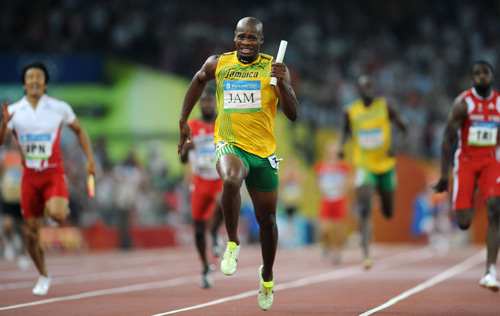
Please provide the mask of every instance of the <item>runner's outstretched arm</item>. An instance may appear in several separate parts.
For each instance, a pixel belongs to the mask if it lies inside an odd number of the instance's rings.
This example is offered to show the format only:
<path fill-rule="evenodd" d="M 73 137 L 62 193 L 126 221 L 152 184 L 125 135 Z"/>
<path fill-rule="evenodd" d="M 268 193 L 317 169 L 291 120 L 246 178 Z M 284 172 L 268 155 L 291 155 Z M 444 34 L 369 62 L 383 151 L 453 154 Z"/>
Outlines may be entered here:
<path fill-rule="evenodd" d="M 343 126 L 341 130 L 341 134 L 339 138 L 340 140 L 338 157 L 342 160 L 345 156 L 344 151 L 344 146 L 348 138 L 351 137 L 352 132 L 351 129 L 349 117 L 347 108 L 343 114 Z"/>
<path fill-rule="evenodd" d="M 3 102 L 2 107 L 2 121 L 0 124 L 0 145 L 2 145 L 7 141 L 9 134 L 10 136 L 10 131 L 7 127 L 8 122 L 11 120 L 14 114 L 9 114 L 8 111 L 8 104 Z"/>
<path fill-rule="evenodd" d="M 200 70 L 196 73 L 191 82 L 187 91 L 179 120 L 180 136 L 178 147 L 178 155 L 182 154 L 184 145 L 191 142 L 191 130 L 187 122 L 190 115 L 194 107 L 200 98 L 204 90 L 207 83 L 215 78 L 215 72 L 219 58 L 220 57 L 215 55 L 208 58 L 207 60 Z"/>
<path fill-rule="evenodd" d="M 441 176 L 439 182 L 432 188 L 437 192 L 445 192 L 448 188 L 449 179 L 448 174 L 450 162 L 452 145 L 456 139 L 458 130 L 461 126 L 464 119 L 467 115 L 467 105 L 463 98 L 460 96 L 453 101 L 452 109 L 446 123 L 441 148 Z"/>
<path fill-rule="evenodd" d="M 285 64 L 281 63 L 277 63 L 273 62 L 271 70 L 271 77 L 277 77 L 277 84 L 275 88 L 275 91 L 279 98 L 282 110 L 285 115 L 289 120 L 294 121 L 297 119 L 299 110 L 299 105 L 294 91 L 291 85 L 291 80 L 289 71 Z"/>
<path fill-rule="evenodd" d="M 406 123 L 401 116 L 399 112 L 392 104 L 388 103 L 387 106 L 388 104 L 389 117 L 390 121 L 396 125 L 400 131 L 397 136 L 398 139 L 395 145 L 396 146 L 391 146 L 391 155 L 395 155 L 396 153 L 400 151 L 407 138 L 408 134 L 408 128 Z"/>
<path fill-rule="evenodd" d="M 76 135 L 78 139 L 80 145 L 85 155 L 87 160 L 86 173 L 95 175 L 97 171 L 97 167 L 94 160 L 92 148 L 90 140 L 88 134 L 80 123 L 77 117 L 72 123 L 68 125 L 73 131 Z"/>

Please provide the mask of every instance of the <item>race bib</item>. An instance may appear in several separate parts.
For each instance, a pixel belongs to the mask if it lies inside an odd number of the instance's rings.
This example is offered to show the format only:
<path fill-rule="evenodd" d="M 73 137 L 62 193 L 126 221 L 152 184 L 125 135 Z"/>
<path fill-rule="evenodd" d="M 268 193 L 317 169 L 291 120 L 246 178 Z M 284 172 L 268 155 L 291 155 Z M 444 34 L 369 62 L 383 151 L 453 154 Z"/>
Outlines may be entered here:
<path fill-rule="evenodd" d="M 49 158 L 52 154 L 52 143 L 50 134 L 24 134 L 19 137 L 19 141 L 22 151 L 24 159 L 45 159 Z"/>
<path fill-rule="evenodd" d="M 283 158 L 279 158 L 274 154 L 270 156 L 269 155 L 268 159 L 272 168 L 277 169 L 279 169 L 279 162 L 283 160 Z"/>
<path fill-rule="evenodd" d="M 474 121 L 469 128 L 468 139 L 468 145 L 475 146 L 493 146 L 497 144 L 498 123 L 494 122 L 482 121 Z"/>
<path fill-rule="evenodd" d="M 372 150 L 380 148 L 383 144 L 384 142 L 384 136 L 382 131 L 379 127 L 375 129 L 361 130 L 358 135 L 358 142 L 360 146 L 363 150 Z"/>
<path fill-rule="evenodd" d="M 205 146 L 201 148 L 197 148 L 196 153 L 196 161 L 197 165 L 199 168 L 208 169 L 215 169 L 216 161 L 216 156 L 215 149 L 213 143 L 209 145 L 211 146 Z"/>
<path fill-rule="evenodd" d="M 262 105 L 261 104 L 261 85 L 260 81 L 249 81 L 241 80 L 229 81 L 223 81 L 224 99 L 224 112 L 229 113 L 252 113 L 261 112 Z"/>
<path fill-rule="evenodd" d="M 346 176 L 343 174 L 335 174 L 327 173 L 319 176 L 319 186 L 321 191 L 325 198 L 332 200 L 342 198 L 344 195 L 344 186 L 346 182 Z"/>
<path fill-rule="evenodd" d="M 221 141 L 217 142 L 215 147 L 216 149 L 216 151 L 218 151 L 225 146 L 229 144 L 226 142 L 219 142 Z"/>

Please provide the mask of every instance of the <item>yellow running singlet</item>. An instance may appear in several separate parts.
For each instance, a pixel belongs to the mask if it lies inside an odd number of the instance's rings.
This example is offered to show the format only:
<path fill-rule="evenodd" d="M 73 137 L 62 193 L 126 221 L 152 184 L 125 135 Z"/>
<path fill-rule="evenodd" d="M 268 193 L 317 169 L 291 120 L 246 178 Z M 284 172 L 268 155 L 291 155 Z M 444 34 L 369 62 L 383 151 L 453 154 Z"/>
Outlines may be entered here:
<path fill-rule="evenodd" d="M 348 114 L 353 137 L 353 158 L 355 167 L 362 167 L 377 174 L 385 173 L 395 166 L 395 158 L 388 156 L 388 152 L 391 147 L 391 126 L 387 104 L 385 98 L 375 98 L 371 104 L 367 107 L 364 105 L 362 100 L 357 100 L 349 106 Z"/>
<path fill-rule="evenodd" d="M 257 60 L 250 64 L 243 64 L 237 58 L 236 51 L 220 55 L 215 76 L 217 84 L 216 98 L 219 113 L 215 123 L 214 136 L 214 145 L 218 142 L 225 142 L 238 147 L 249 153 L 265 158 L 273 154 L 276 147 L 276 140 L 273 133 L 274 127 L 274 118 L 277 108 L 278 99 L 275 93 L 274 87 L 270 86 L 270 75 L 272 56 L 261 54 Z"/>

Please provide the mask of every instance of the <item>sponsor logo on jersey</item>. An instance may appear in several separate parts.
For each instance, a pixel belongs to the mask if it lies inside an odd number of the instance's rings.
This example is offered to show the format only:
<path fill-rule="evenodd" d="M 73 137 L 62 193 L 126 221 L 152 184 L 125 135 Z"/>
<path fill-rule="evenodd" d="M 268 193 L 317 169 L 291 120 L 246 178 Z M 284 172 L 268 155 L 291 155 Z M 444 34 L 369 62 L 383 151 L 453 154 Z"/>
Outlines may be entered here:
<path fill-rule="evenodd" d="M 258 78 L 259 72 L 255 71 L 248 71 L 250 72 L 242 71 L 236 71 L 234 70 L 227 73 L 224 79 L 231 78 L 239 79 L 242 78 Z"/>

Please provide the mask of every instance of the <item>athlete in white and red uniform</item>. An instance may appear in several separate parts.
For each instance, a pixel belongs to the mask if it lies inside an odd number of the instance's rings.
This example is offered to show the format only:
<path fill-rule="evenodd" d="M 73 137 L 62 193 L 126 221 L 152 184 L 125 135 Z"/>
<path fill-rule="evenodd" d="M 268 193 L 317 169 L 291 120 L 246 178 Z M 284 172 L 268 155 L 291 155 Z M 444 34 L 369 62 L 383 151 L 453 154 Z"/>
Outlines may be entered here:
<path fill-rule="evenodd" d="M 43 249 L 40 244 L 39 232 L 43 222 L 44 212 L 61 225 L 69 214 L 68 195 L 61 152 L 59 144 L 61 128 L 63 123 L 69 126 L 75 133 L 87 159 L 86 174 L 95 174 L 97 168 L 93 158 L 92 150 L 89 138 L 70 106 L 66 103 L 50 97 L 44 93 L 49 80 L 49 74 L 45 65 L 37 62 L 23 66 L 21 77 L 26 94 L 22 99 L 10 106 L 2 104 L 2 121 L 0 125 L 0 144 L 4 144 L 12 131 L 18 141 L 23 159 L 23 173 L 21 183 L 21 207 L 25 225 L 26 245 L 31 256 L 40 274 L 38 281 L 32 292 L 36 295 L 46 295 L 50 286 L 50 280 L 45 265 Z"/>
<path fill-rule="evenodd" d="M 498 128 L 500 120 L 500 96 L 496 91 L 492 91 L 486 98 L 481 97 L 474 87 L 462 93 L 460 97 L 464 100 L 467 105 L 467 115 L 464 119 L 461 127 L 459 131 L 458 148 L 455 154 L 455 172 L 453 197 L 454 209 L 464 209 L 472 207 L 475 190 L 476 175 L 478 175 L 478 185 L 484 199 L 496 195 L 500 195 L 499 187 L 496 182 L 500 175 L 500 169 L 495 157 L 495 148 L 497 144 Z"/>
<path fill-rule="evenodd" d="M 320 236 L 324 255 L 332 254 L 333 258 L 332 263 L 338 265 L 341 261 L 341 252 L 344 242 L 343 238 L 345 221 L 347 217 L 348 189 L 350 186 L 350 178 L 351 168 L 346 162 L 338 158 L 339 144 L 336 142 L 329 142 L 326 146 L 326 155 L 324 160 L 317 163 L 314 168 L 318 181 L 318 185 L 321 195 L 320 211 L 318 215 L 319 220 Z"/>
<path fill-rule="evenodd" d="M 209 263 L 206 254 L 206 241 L 205 234 L 208 224 L 211 218 L 210 230 L 212 237 L 212 248 L 214 256 L 219 257 L 220 253 L 220 245 L 218 237 L 218 231 L 223 219 L 219 196 L 222 189 L 222 182 L 216 169 L 216 157 L 215 148 L 213 144 L 214 136 L 214 124 L 217 117 L 216 108 L 215 93 L 214 89 L 206 88 L 203 93 L 200 100 L 200 106 L 202 114 L 202 118 L 189 121 L 189 125 L 191 129 L 191 140 L 193 141 L 185 146 L 181 156 L 181 160 L 184 164 L 189 160 L 193 173 L 191 185 L 191 211 L 194 222 L 196 246 L 203 266 L 201 288 L 211 288 L 213 283 L 210 273 L 216 268 Z"/>
<path fill-rule="evenodd" d="M 453 186 L 453 201 L 458 224 L 461 229 L 468 229 L 474 216 L 473 200 L 477 186 L 486 203 L 487 208 L 488 226 L 486 239 L 487 247 L 486 273 L 481 279 L 479 284 L 496 292 L 500 289 L 500 284 L 496 277 L 496 265 L 500 240 L 500 165 L 495 156 L 495 148 L 498 143 L 498 128 L 500 121 L 500 95 L 492 89 L 493 79 L 493 67 L 485 61 L 478 61 L 473 64 L 471 72 L 474 87 L 464 92 L 455 99 L 446 126 L 442 143 L 441 158 L 441 178 L 434 188 L 438 192 L 446 191 L 448 187 L 448 172 L 451 155 L 451 146 L 458 137 L 458 148 L 455 154 L 454 179 Z"/>

